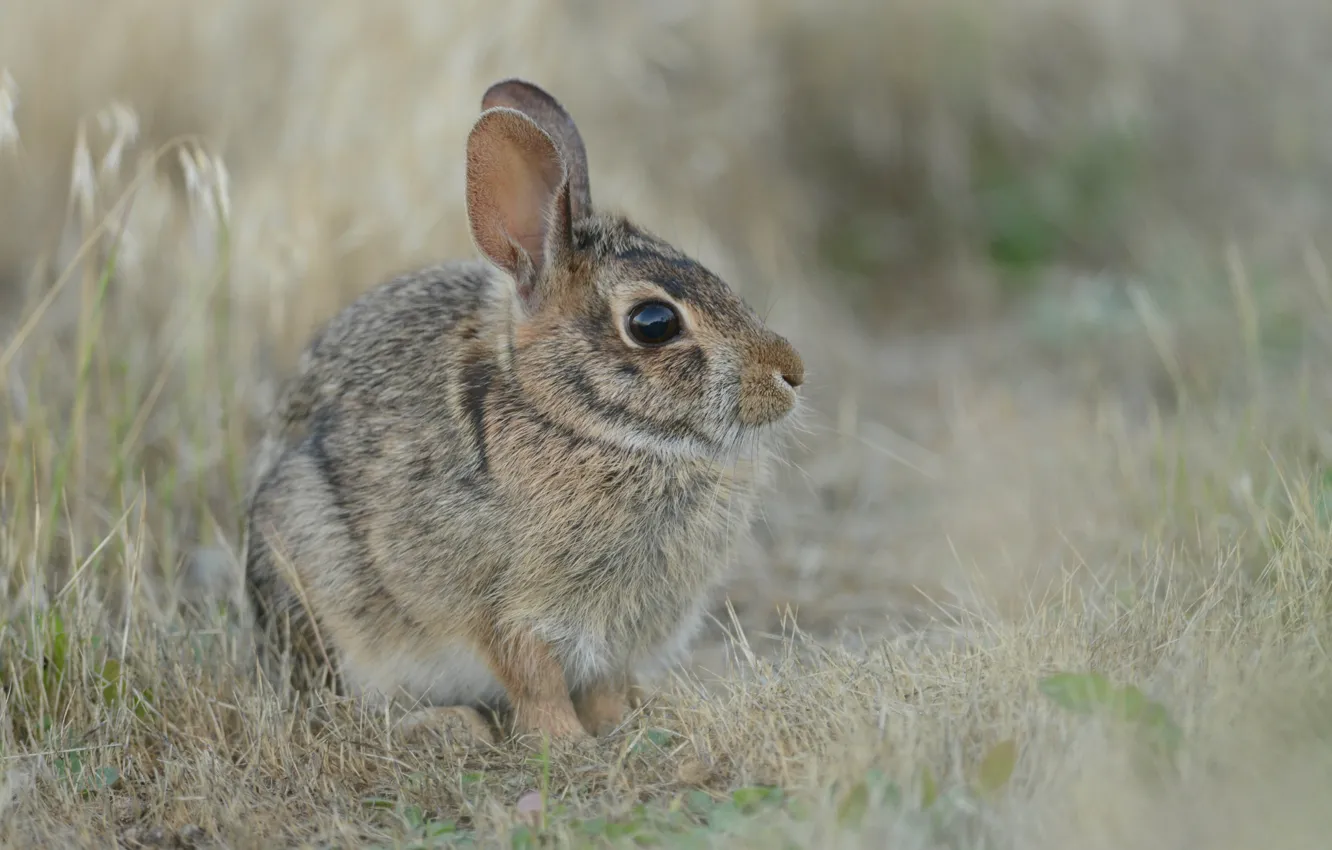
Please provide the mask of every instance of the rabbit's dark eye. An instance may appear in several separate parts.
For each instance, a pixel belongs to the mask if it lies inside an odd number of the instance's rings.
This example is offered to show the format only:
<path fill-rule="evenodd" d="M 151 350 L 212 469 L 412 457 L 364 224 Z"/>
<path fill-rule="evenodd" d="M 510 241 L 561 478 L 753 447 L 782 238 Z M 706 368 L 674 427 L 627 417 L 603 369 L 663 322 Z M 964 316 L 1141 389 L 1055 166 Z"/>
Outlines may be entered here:
<path fill-rule="evenodd" d="M 648 301 L 635 306 L 628 314 L 628 326 L 630 334 L 640 345 L 657 346 L 668 342 L 679 335 L 681 326 L 680 319 L 674 308 L 667 304 L 657 301 Z"/>

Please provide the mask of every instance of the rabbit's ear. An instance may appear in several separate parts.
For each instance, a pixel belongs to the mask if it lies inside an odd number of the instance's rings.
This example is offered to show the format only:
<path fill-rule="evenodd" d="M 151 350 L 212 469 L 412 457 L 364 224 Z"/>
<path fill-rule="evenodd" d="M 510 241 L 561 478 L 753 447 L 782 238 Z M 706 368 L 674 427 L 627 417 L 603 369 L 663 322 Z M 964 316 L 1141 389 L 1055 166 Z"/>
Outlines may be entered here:
<path fill-rule="evenodd" d="M 570 203 L 573 220 L 578 221 L 591 213 L 592 207 L 586 150 L 582 138 L 572 117 L 554 97 L 535 84 L 514 78 L 495 83 L 485 92 L 482 102 L 483 111 L 498 106 L 515 109 L 525 114 L 555 141 L 560 150 L 565 163 L 570 189 Z"/>
<path fill-rule="evenodd" d="M 494 263 L 514 277 L 524 306 L 534 309 L 545 272 L 553 266 L 568 265 L 573 254 L 568 182 L 559 149 L 549 135 L 522 113 L 502 106 L 485 111 L 472 128 L 467 141 L 466 206 L 472 235 L 479 249 Z"/>

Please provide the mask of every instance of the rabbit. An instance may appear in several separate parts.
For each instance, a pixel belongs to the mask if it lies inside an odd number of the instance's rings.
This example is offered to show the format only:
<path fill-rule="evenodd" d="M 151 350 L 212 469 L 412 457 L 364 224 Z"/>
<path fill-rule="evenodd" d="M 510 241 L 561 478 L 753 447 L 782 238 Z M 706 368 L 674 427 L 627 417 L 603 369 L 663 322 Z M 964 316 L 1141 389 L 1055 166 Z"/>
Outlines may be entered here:
<path fill-rule="evenodd" d="M 257 626 L 280 657 L 324 673 L 348 693 L 449 711 L 503 711 L 515 734 L 589 740 L 621 725 L 643 674 L 680 660 L 725 577 L 729 554 L 747 527 L 779 443 L 796 416 L 805 367 L 798 352 L 706 267 L 620 215 L 593 209 L 583 139 L 563 105 L 536 84 L 515 78 L 488 87 L 466 142 L 465 204 L 471 236 L 482 258 L 446 263 L 389 279 L 351 303 L 315 334 L 279 399 L 258 453 L 248 500 L 244 549 L 247 592 Z M 463 724 L 485 737 L 475 716 Z"/>

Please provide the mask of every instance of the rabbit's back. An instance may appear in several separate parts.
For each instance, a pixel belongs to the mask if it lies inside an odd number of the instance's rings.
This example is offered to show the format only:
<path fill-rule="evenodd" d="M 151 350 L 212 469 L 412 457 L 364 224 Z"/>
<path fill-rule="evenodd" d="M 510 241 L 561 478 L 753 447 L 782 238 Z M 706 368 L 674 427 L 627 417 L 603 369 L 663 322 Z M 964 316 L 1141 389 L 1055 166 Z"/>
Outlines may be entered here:
<path fill-rule="evenodd" d="M 466 364 L 484 356 L 481 330 L 495 298 L 491 273 L 482 263 L 450 263 L 400 277 L 374 288 L 340 312 L 313 338 L 278 400 L 253 468 L 246 560 L 252 607 L 262 628 L 290 619 L 292 638 L 323 645 L 314 634 L 310 610 L 320 611 L 320 628 L 337 630 L 337 623 L 381 620 L 388 631 L 401 631 L 401 610 L 378 565 L 396 546 L 381 538 L 402 522 L 384 519 L 400 512 L 402 521 L 414 522 L 426 490 L 452 489 L 444 478 L 463 477 L 476 465 L 476 451 L 467 438 Z"/>
<path fill-rule="evenodd" d="M 493 275 L 483 263 L 475 262 L 439 265 L 393 279 L 371 290 L 336 315 L 312 340 L 302 357 L 299 372 L 278 408 L 276 420 L 286 429 L 298 430 L 331 399 L 341 406 L 409 404 L 430 392 L 433 382 L 448 379 L 447 359 L 458 352 L 445 344 L 460 326 L 473 324 L 473 333 L 462 332 L 463 339 L 475 339 L 481 330 L 482 314 L 495 298 Z"/>

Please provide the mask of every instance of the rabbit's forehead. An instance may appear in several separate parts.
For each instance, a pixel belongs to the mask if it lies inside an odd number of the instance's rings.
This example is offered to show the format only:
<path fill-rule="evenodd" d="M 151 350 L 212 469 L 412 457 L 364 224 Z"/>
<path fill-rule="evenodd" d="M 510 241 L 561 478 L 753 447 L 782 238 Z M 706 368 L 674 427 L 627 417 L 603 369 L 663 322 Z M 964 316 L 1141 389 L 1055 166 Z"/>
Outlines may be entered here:
<path fill-rule="evenodd" d="M 702 264 L 623 218 L 606 216 L 586 219 L 575 225 L 575 247 L 592 258 L 599 291 L 611 303 L 636 295 L 651 297 L 656 291 L 685 306 L 698 322 L 728 333 L 757 330 L 760 323 L 756 315 L 731 289 L 723 280 Z"/>
<path fill-rule="evenodd" d="M 698 323 L 732 328 L 746 327 L 755 323 L 757 317 L 720 278 L 698 262 L 680 254 L 668 254 L 645 248 L 632 248 L 616 254 L 603 280 L 612 303 L 654 296 L 658 293 L 686 308 Z"/>

